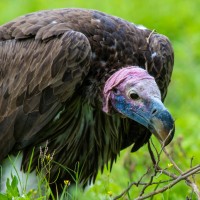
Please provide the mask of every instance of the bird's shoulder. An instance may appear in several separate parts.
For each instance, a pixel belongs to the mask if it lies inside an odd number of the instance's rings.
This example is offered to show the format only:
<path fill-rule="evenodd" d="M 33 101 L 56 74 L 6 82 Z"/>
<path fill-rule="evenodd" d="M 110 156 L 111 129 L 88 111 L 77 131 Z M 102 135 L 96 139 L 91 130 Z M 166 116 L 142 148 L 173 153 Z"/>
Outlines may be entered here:
<path fill-rule="evenodd" d="M 98 40 L 98 35 L 109 33 L 111 33 L 115 36 L 124 35 L 124 33 L 136 31 L 138 29 L 127 21 L 117 17 L 109 15 L 99 11 L 94 10 L 82 9 L 69 9 L 64 9 L 46 10 L 35 12 L 21 16 L 1 26 L 0 27 L 0 40 L 17 39 L 24 39 L 34 37 L 37 39 L 46 39 L 50 37 L 59 35 L 63 33 L 69 29 L 82 32 L 87 35 L 96 35 Z"/>
<path fill-rule="evenodd" d="M 79 12 L 78 13 L 76 9 L 57 9 L 53 10 L 44 10 L 31 13 L 18 17 L 15 19 L 1 26 L 0 27 L 0 40 L 21 39 L 33 38 L 38 39 L 44 40 L 52 37 L 53 36 L 58 36 L 62 34 L 68 30 L 73 28 L 73 25 L 76 20 L 76 16 Z"/>

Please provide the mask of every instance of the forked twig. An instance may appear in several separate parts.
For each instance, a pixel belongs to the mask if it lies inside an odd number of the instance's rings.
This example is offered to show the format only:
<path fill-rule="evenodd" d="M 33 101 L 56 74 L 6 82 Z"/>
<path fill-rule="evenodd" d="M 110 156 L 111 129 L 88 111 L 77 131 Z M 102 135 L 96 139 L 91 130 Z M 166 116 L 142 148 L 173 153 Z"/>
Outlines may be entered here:
<path fill-rule="evenodd" d="M 143 186 L 139 196 L 134 200 L 141 200 L 146 199 L 160 193 L 162 193 L 167 190 L 171 188 L 178 183 L 184 179 L 187 184 L 187 185 L 191 187 L 193 191 L 196 195 L 198 199 L 199 200 L 200 200 L 200 193 L 198 188 L 196 184 L 195 185 L 194 176 L 195 174 L 200 173 L 200 164 L 190 168 L 190 169 L 184 172 L 180 169 L 180 168 L 172 158 L 163 145 L 162 144 L 161 150 L 159 153 L 153 143 L 148 142 L 148 149 L 153 165 L 154 172 L 151 176 L 149 181 L 146 183 L 147 182 L 142 182 L 142 180 L 149 172 L 151 168 L 148 168 L 147 172 L 142 176 L 138 182 L 133 182 L 120 194 L 114 197 L 113 200 L 119 199 L 120 198 L 126 194 L 127 194 L 130 189 L 131 189 L 134 184 L 136 187 Z M 179 175 L 172 173 L 167 170 L 169 168 L 163 169 L 159 166 L 159 165 L 161 154 L 163 151 L 164 153 L 178 173 L 179 173 Z M 153 181 L 154 177 L 156 176 L 158 172 L 164 174 L 169 177 L 172 179 L 157 182 Z M 158 184 L 157 185 L 156 189 L 148 194 L 144 194 L 145 191 L 147 187 L 154 185 L 154 184 Z M 166 182 L 170 183 L 166 185 L 161 188 L 157 189 L 160 183 L 166 183 Z M 153 151 L 151 147 L 151 143 L 156 153 L 156 158 Z M 192 181 L 188 178 L 192 176 Z"/>
<path fill-rule="evenodd" d="M 136 200 L 141 200 L 146 199 L 155 195 L 163 192 L 171 188 L 179 182 L 186 179 L 186 178 L 199 171 L 200 169 L 200 164 L 199 167 L 193 170 L 194 169 L 191 169 L 185 172 L 185 174 L 183 175 L 178 176 L 178 177 L 169 184 L 160 189 L 157 190 L 146 195 L 141 196 L 135 199 Z M 199 200 L 199 196 L 198 195 L 198 200 Z M 198 191 L 198 188 L 197 189 Z"/>

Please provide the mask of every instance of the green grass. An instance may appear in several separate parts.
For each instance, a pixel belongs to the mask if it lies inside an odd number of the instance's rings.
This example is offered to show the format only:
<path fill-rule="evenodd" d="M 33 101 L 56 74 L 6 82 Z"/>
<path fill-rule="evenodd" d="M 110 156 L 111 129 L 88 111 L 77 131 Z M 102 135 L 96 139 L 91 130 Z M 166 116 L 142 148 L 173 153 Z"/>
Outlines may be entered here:
<path fill-rule="evenodd" d="M 1 10 L 0 17 L 0 24 L 12 19 L 17 16 L 27 13 L 43 9 L 59 8 L 64 7 L 80 7 L 96 9 L 121 17 L 137 24 L 142 24 L 149 28 L 154 29 L 161 33 L 167 35 L 170 39 L 173 45 L 175 53 L 175 64 L 172 78 L 165 104 L 169 109 L 176 120 L 176 132 L 174 142 L 168 147 L 173 154 L 175 160 L 183 170 L 190 169 L 191 158 L 194 156 L 193 165 L 200 163 L 199 149 L 200 143 L 200 136 L 199 132 L 200 128 L 200 102 L 200 43 L 199 29 L 200 25 L 200 17 L 199 13 L 200 1 L 196 0 L 192 1 L 186 0 L 165 0 L 161 1 L 153 0 L 105 0 L 100 2 L 96 0 L 83 1 L 79 0 L 70 1 L 64 0 L 57 1 L 53 0 L 1 0 L 0 5 Z M 132 180 L 137 181 L 146 171 L 151 164 L 146 146 L 133 154 L 128 153 L 129 149 L 124 150 L 121 155 L 116 164 L 114 164 L 112 172 L 105 170 L 103 175 L 99 174 L 96 183 L 85 192 L 83 193 L 76 188 L 74 199 L 100 199 L 104 200 L 109 199 L 123 191 Z M 186 197 L 191 195 L 191 189 L 182 181 L 174 187 L 167 191 L 154 197 L 154 200 L 186 199 Z M 121 199 L 133 199 L 137 197 L 140 191 L 134 185 L 127 196 Z M 15 178 L 8 183 L 15 188 L 17 182 Z M 163 157 L 162 165 L 167 167 L 168 161 Z M 200 186 L 200 176 L 196 176 L 197 185 Z M 162 173 L 157 179 L 167 179 Z M 191 199 L 196 199 L 194 194 Z M 181 148 L 177 145 L 181 142 Z M 174 171 L 173 167 L 169 169 Z M 26 198 L 20 197 L 22 199 Z"/>

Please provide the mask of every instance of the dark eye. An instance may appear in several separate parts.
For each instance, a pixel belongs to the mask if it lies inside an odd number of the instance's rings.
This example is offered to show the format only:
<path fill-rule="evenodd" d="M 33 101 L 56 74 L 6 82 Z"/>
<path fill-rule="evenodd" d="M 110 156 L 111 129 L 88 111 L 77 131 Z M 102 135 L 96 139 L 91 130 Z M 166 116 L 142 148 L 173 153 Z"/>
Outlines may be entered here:
<path fill-rule="evenodd" d="M 129 95 L 132 100 L 136 100 L 140 98 L 139 97 L 137 93 L 130 93 L 130 95 Z"/>

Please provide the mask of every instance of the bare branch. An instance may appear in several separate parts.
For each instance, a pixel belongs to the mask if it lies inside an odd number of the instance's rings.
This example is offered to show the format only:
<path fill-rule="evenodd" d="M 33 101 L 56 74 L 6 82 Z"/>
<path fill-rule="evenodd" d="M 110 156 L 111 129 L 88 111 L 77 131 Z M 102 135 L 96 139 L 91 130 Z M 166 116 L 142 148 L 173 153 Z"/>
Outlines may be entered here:
<path fill-rule="evenodd" d="M 130 185 L 120 194 L 114 197 L 113 200 L 116 200 L 122 197 L 126 194 L 127 194 L 129 190 L 130 190 L 133 185 L 137 186 L 135 187 L 141 186 L 145 186 L 150 184 L 145 182 L 140 182 L 141 178 L 140 179 L 138 182 L 134 182 L 130 183 Z M 157 185 L 167 183 L 173 181 L 173 179 L 168 179 L 170 180 L 165 180 L 157 182 L 152 182 L 151 185 Z"/>
<path fill-rule="evenodd" d="M 134 184 L 136 187 L 143 186 L 139 195 L 135 200 L 141 200 L 146 199 L 155 195 L 163 192 L 171 188 L 178 183 L 183 180 L 185 180 L 186 184 L 191 187 L 193 191 L 196 195 L 198 199 L 199 200 L 200 200 L 200 193 L 198 188 L 196 184 L 195 183 L 194 175 L 198 173 L 200 173 L 200 164 L 196 166 L 192 167 L 192 159 L 191 162 L 191 168 L 185 172 L 183 172 L 180 168 L 175 162 L 162 144 L 160 153 L 158 151 L 153 143 L 148 142 L 148 149 L 153 165 L 154 172 L 151 176 L 149 181 L 147 182 L 142 182 L 143 178 L 148 174 L 151 168 L 148 168 L 148 169 L 144 175 L 140 178 L 138 182 L 133 182 L 120 194 L 114 197 L 113 200 L 119 199 L 123 196 L 128 193 L 128 192 Z M 177 175 L 168 171 L 168 168 L 164 169 L 162 169 L 159 165 L 160 160 L 161 158 L 161 154 L 163 151 L 167 158 L 168 158 L 170 162 L 180 175 Z M 164 174 L 167 176 L 171 178 L 172 179 L 155 182 L 153 180 L 156 176 L 159 171 L 160 174 Z M 144 193 L 146 189 L 147 188 L 156 184 L 155 190 L 145 195 Z M 170 183 L 161 188 L 157 189 L 160 185 L 162 183 Z M 156 157 L 155 159 L 154 150 L 156 153 Z M 152 144 L 154 151 L 152 150 L 151 145 Z M 190 179 L 188 178 L 191 177 Z"/>
<path fill-rule="evenodd" d="M 162 147 L 162 149 L 165 154 L 170 161 L 173 165 L 176 170 L 181 174 L 184 173 L 182 171 L 177 165 L 171 157 L 165 148 L 166 147 Z"/>
<path fill-rule="evenodd" d="M 149 173 L 150 168 L 148 168 L 146 172 L 144 172 L 146 173 L 142 175 L 138 182 L 133 182 L 120 194 L 113 198 L 113 200 L 119 199 L 120 198 L 127 193 L 128 193 L 128 192 L 134 184 L 135 185 L 138 187 L 138 185 L 146 185 L 146 183 L 141 183 L 142 179 Z"/>
<path fill-rule="evenodd" d="M 197 196 L 199 200 L 200 198 L 200 193 L 196 184 L 187 178 L 191 175 L 189 175 L 185 177 L 185 182 L 186 180 L 187 185 L 191 187 Z M 183 175 L 184 175 L 186 174 L 182 172 L 182 171 L 177 165 L 168 153 L 166 149 L 163 147 L 163 150 L 165 154 L 168 158 L 170 161 L 174 166 L 177 171 Z M 194 168 L 200 169 L 200 167 L 195 166 L 197 167 Z M 191 174 L 193 175 L 197 172 L 194 173 Z M 199 170 L 196 171 L 198 172 Z M 193 169 L 192 167 L 191 169 Z"/>
<path fill-rule="evenodd" d="M 187 177 L 191 176 L 192 174 L 194 174 L 200 170 L 200 164 L 199 167 L 197 167 L 196 169 L 191 169 L 184 173 L 183 175 L 178 176 L 179 177 L 174 180 L 174 181 L 171 182 L 171 183 L 163 187 L 163 188 L 160 189 L 153 192 L 149 193 L 150 194 L 144 195 L 144 196 L 141 196 L 137 198 L 135 200 L 143 200 L 143 199 L 146 199 L 157 194 L 161 193 L 171 188 L 172 187 L 177 184 L 179 182 L 186 179 Z M 198 191 L 198 188 L 196 188 L 197 189 L 197 191 L 195 192 L 196 193 L 196 192 L 199 193 L 198 195 L 200 195 L 199 191 Z M 200 199 L 200 196 L 198 196 L 198 200 Z M 195 186 L 196 187 L 196 185 Z"/>

